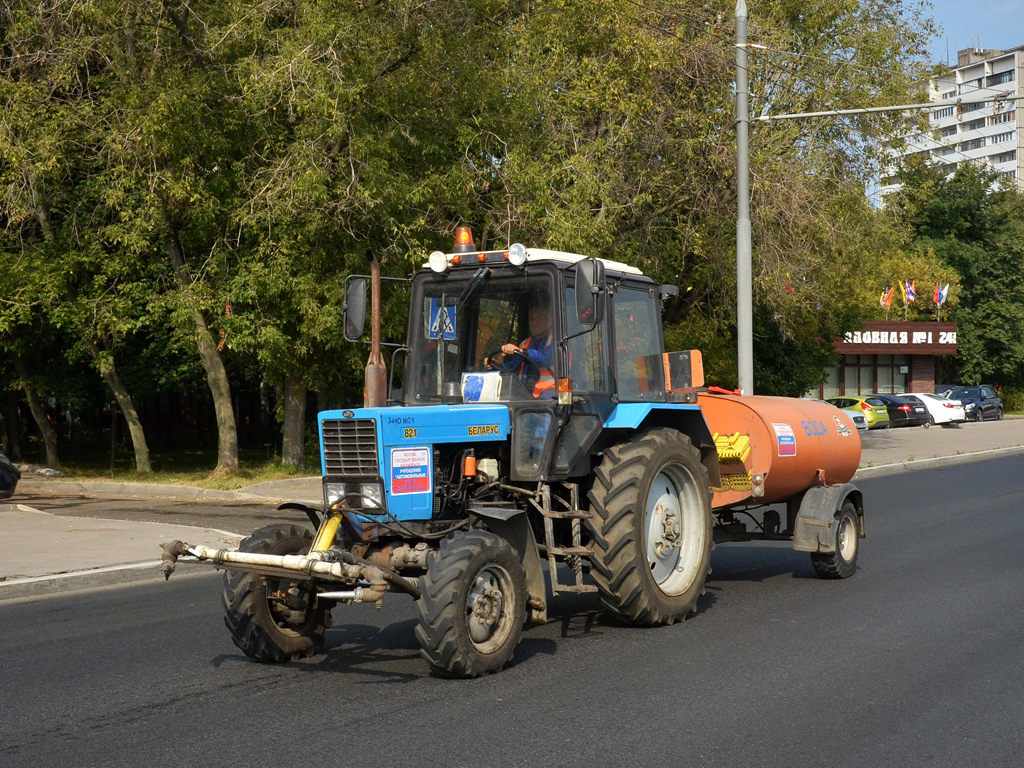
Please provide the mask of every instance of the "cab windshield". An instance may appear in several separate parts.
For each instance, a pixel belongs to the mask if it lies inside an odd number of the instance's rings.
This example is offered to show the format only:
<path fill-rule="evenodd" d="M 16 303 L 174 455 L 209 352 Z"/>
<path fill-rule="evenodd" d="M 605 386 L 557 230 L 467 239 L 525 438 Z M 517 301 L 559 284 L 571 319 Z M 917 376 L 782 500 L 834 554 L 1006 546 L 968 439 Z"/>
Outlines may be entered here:
<path fill-rule="evenodd" d="M 442 276 L 421 276 L 414 285 L 409 342 L 410 352 L 405 381 L 409 405 L 443 402 L 503 402 L 536 400 L 554 395 L 556 349 L 551 278 L 545 274 L 504 274 L 480 271 Z"/>

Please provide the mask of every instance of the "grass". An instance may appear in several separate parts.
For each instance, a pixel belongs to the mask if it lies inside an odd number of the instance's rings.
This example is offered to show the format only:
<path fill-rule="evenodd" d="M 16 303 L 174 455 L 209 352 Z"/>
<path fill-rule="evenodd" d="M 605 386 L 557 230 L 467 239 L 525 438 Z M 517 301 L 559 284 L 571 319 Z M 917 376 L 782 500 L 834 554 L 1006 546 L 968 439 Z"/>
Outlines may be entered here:
<path fill-rule="evenodd" d="M 319 475 L 319 458 L 307 456 L 307 467 L 303 469 L 281 464 L 279 459 L 257 450 L 240 451 L 240 473 L 227 475 L 212 472 L 217 462 L 216 451 L 151 451 L 152 474 L 139 474 L 134 467 L 134 454 L 130 452 L 118 454 L 113 473 L 110 468 L 109 456 L 92 452 L 66 452 L 61 456 L 63 479 L 73 481 L 111 481 L 131 483 L 186 485 L 222 490 L 232 490 L 262 482 Z"/>

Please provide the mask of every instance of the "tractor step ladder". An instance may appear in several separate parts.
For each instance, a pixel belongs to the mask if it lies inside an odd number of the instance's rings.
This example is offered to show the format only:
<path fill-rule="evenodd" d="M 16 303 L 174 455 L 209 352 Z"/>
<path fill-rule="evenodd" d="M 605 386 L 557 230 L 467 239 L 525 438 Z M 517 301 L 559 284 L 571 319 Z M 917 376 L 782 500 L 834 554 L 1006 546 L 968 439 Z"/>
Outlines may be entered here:
<path fill-rule="evenodd" d="M 551 509 L 551 494 L 548 485 L 543 488 L 543 503 L 541 511 L 544 519 L 545 545 L 548 558 L 551 588 L 553 593 L 563 592 L 578 593 L 597 592 L 596 585 L 583 583 L 582 557 L 592 554 L 591 548 L 582 546 L 581 521 L 592 517 L 592 513 L 579 508 L 578 485 L 565 483 L 570 492 L 569 509 L 555 510 Z M 553 523 L 554 519 L 569 519 L 571 523 L 572 546 L 559 546 L 555 544 Z M 574 573 L 575 584 L 563 584 L 558 581 L 556 557 L 564 557 Z"/>

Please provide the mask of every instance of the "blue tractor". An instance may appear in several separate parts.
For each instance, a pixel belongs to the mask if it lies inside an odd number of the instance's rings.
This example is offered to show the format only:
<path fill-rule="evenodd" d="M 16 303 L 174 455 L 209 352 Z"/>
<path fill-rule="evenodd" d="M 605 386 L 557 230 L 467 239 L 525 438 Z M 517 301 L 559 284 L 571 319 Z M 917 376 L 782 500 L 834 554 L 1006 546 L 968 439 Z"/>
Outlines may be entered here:
<path fill-rule="evenodd" d="M 660 305 L 678 289 L 659 285 L 627 264 L 512 244 L 507 250 L 477 251 L 468 230 L 460 230 L 453 253 L 435 252 L 412 280 L 407 343 L 394 354 L 404 365 L 403 386 L 383 395 L 380 386 L 379 319 L 374 328 L 366 407 L 319 413 L 324 506 L 304 509 L 314 525 L 272 524 L 244 539 L 237 553 L 174 542 L 164 547 L 167 574 L 179 555 L 191 556 L 227 569 L 224 594 L 227 627 L 239 648 L 258 661 L 278 662 L 309 654 L 323 642 L 333 608 L 340 603 L 379 603 L 388 593 L 403 592 L 414 597 L 418 619 L 415 634 L 431 668 L 448 677 L 474 677 L 499 670 L 511 659 L 526 621 L 546 622 L 549 593 L 541 564 L 547 559 L 550 593 L 597 591 L 605 607 L 627 624 L 672 624 L 692 613 L 704 589 L 713 542 L 712 487 L 720 484 L 718 449 L 697 401 L 696 387 L 703 383 L 697 352 L 664 353 Z M 366 281 L 356 278 L 346 292 L 346 322 L 351 338 L 362 336 L 366 314 Z"/>

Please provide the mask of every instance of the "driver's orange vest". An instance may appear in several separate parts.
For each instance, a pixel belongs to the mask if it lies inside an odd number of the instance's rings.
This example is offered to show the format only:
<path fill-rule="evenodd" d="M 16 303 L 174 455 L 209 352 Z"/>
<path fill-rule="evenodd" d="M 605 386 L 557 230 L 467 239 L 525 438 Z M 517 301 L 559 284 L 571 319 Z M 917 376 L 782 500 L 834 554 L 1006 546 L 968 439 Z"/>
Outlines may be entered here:
<path fill-rule="evenodd" d="M 538 367 L 540 375 L 533 389 L 533 397 L 538 398 L 545 392 L 555 389 L 556 385 L 556 381 L 552 370 Z M 531 341 L 533 337 L 529 337 L 522 342 L 522 349 L 528 349 Z M 551 342 L 551 334 L 547 336 L 549 345 Z M 524 372 L 527 364 L 523 363 Z"/>

